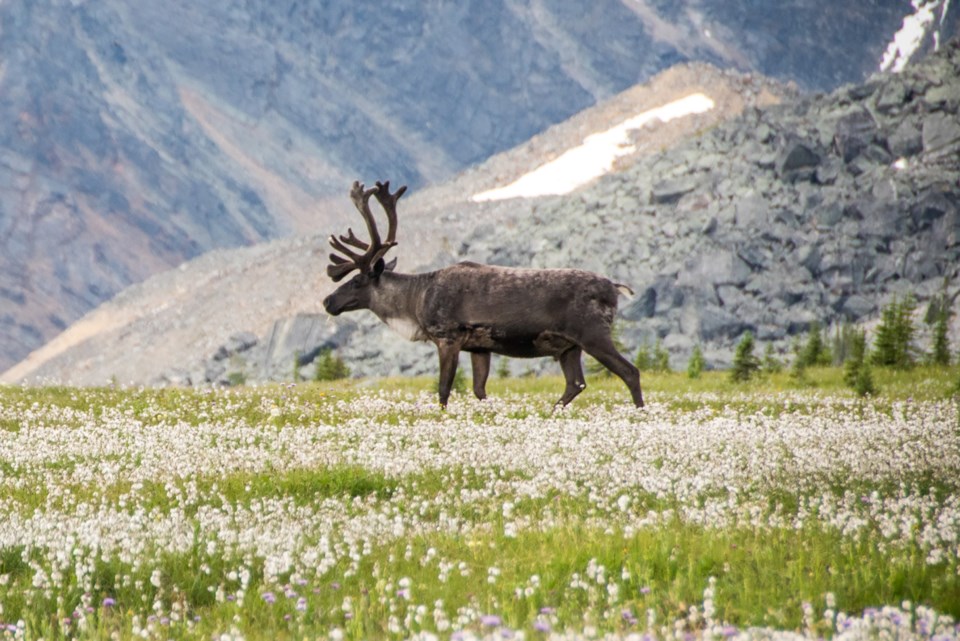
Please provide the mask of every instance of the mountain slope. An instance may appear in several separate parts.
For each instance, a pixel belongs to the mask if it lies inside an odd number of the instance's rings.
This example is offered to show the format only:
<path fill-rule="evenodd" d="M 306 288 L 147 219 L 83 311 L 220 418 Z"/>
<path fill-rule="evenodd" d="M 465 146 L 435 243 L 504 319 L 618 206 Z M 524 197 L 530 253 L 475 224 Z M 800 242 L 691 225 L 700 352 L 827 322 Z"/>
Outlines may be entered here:
<path fill-rule="evenodd" d="M 89 314 L 3 376 L 3 380 L 43 379 L 80 384 L 102 384 L 114 378 L 122 382 L 149 383 L 164 379 L 199 382 L 229 374 L 223 359 L 213 359 L 225 345 L 250 343 L 249 335 L 260 340 L 257 347 L 270 353 L 243 356 L 251 366 L 245 374 L 250 380 L 290 375 L 294 351 L 315 352 L 318 345 L 334 337 L 338 343 L 357 332 L 356 347 L 371 356 L 395 347 L 395 353 L 358 367 L 358 371 L 399 371 L 409 368 L 418 346 L 401 345 L 373 319 L 353 317 L 334 322 L 322 312 L 321 300 L 334 287 L 325 274 L 328 252 L 325 235 L 359 225 L 359 217 L 348 201 L 346 182 L 336 207 L 336 221 L 321 235 L 286 239 L 249 248 L 213 252 L 133 286 Z M 785 90 L 775 83 L 719 71 L 706 65 L 684 65 L 661 73 L 648 85 L 635 87 L 438 186 L 414 191 L 401 201 L 398 257 L 401 269 L 414 270 L 449 263 L 463 241 L 480 224 L 486 229 L 513 230 L 529 215 L 532 203 L 550 200 L 473 202 L 471 196 L 508 182 L 581 142 L 584 136 L 693 93 L 709 93 L 715 106 L 707 112 L 634 131 L 634 157 L 653 153 L 730 118 L 743 110 L 778 101 Z M 291 345 L 271 346 L 273 334 L 284 334 L 292 330 Z M 372 351 L 360 334 L 375 332 Z M 618 160 L 628 164 L 630 155 Z"/>
<path fill-rule="evenodd" d="M 660 338 L 677 366 L 699 342 L 713 364 L 728 363 L 736 341 L 748 330 L 783 353 L 815 321 L 825 325 L 846 321 L 869 325 L 890 297 L 914 296 L 924 312 L 936 296 L 960 297 L 960 120 L 960 42 L 954 41 L 922 63 L 820 96 L 794 96 L 776 106 L 777 86 L 695 65 L 660 75 L 655 89 L 640 87 L 436 188 L 424 190 L 402 202 L 400 248 L 396 251 L 405 270 L 418 261 L 440 266 L 461 258 L 498 264 L 580 267 L 600 272 L 634 287 L 638 295 L 622 305 L 621 334 L 629 347 Z M 131 289 L 63 334 L 59 349 L 39 354 L 4 375 L 4 380 L 52 380 L 77 384 L 102 384 L 113 377 L 122 382 L 147 383 L 290 379 L 295 357 L 306 375 L 320 347 L 334 346 L 358 374 L 422 373 L 436 369 L 431 346 L 402 342 L 367 312 L 331 319 L 320 312 L 320 299 L 332 286 L 323 273 L 326 261 L 323 238 L 317 236 L 207 256 Z M 635 152 L 590 186 L 565 196 L 476 202 L 472 196 L 527 174 L 594 133 L 655 106 L 653 96 L 667 102 L 690 93 L 708 94 L 743 115 L 723 123 L 713 111 L 633 131 Z M 356 223 L 356 214 L 346 212 L 331 232 Z M 954 316 L 951 335 L 957 339 L 958 322 Z"/>
<path fill-rule="evenodd" d="M 682 60 L 709 60 L 721 66 L 764 72 L 817 90 L 860 78 L 876 67 L 891 38 L 914 9 L 906 0 L 860 9 L 822 0 L 799 0 L 758 11 L 751 2 L 608 0 L 574 3 L 546 0 L 381 5 L 373 2 L 268 1 L 130 3 L 117 0 L 5 0 L 0 3 L 0 113 L 9 126 L 0 131 L 0 368 L 10 365 L 128 285 L 217 247 L 234 247 L 322 228 L 331 222 L 342 187 L 356 176 L 390 175 L 415 187 L 436 183 Z M 937 16 L 923 34 L 921 48 L 956 31 L 955 11 L 940 20 L 946 1 L 923 2 Z"/>

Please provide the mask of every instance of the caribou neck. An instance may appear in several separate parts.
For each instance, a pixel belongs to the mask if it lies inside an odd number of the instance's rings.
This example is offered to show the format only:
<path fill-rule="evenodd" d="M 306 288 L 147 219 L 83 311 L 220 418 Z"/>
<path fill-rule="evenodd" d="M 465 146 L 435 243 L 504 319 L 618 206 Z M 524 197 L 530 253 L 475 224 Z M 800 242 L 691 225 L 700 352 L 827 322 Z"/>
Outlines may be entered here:
<path fill-rule="evenodd" d="M 370 310 L 393 329 L 411 340 L 423 340 L 426 336 L 419 336 L 422 331 L 419 324 L 419 304 L 423 299 L 423 293 L 433 277 L 433 273 L 421 274 L 406 274 L 391 272 L 383 272 L 380 276 L 375 292 L 370 301 Z"/>

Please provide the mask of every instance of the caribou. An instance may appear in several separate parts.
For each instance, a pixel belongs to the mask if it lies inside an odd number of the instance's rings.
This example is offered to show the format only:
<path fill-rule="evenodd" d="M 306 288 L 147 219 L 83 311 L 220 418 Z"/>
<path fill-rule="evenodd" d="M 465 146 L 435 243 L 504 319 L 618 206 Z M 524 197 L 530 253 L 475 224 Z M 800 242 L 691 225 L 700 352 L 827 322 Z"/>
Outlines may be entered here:
<path fill-rule="evenodd" d="M 611 333 L 620 293 L 631 293 L 629 288 L 592 272 L 575 269 L 523 269 L 463 262 L 428 273 L 408 274 L 395 272 L 396 258 L 387 264 L 385 254 L 397 244 L 397 202 L 406 190 L 405 185 L 391 194 L 388 180 L 368 189 L 356 181 L 349 193 L 366 226 L 370 241 L 361 240 L 349 227 L 347 235 L 330 236 L 331 253 L 327 274 L 336 283 L 355 270 L 359 272 L 322 301 L 327 312 L 333 316 L 357 310 L 369 310 L 400 334 L 413 341 L 431 341 L 437 348 L 439 356 L 439 403 L 446 408 L 462 350 L 471 354 L 474 394 L 484 400 L 492 353 L 521 358 L 552 357 L 558 360 L 567 383 L 564 392 L 556 405 L 565 406 L 586 388 L 581 359 L 584 351 L 624 381 L 637 408 L 644 406 L 638 369 L 617 351 Z M 381 238 L 369 201 L 374 195 L 388 218 L 386 239 Z"/>

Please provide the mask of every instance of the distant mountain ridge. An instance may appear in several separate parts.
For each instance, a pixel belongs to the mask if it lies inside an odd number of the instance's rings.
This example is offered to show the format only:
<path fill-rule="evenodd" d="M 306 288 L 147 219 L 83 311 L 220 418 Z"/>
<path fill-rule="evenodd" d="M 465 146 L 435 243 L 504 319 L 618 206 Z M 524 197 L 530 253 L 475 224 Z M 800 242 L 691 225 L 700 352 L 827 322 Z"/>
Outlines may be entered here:
<path fill-rule="evenodd" d="M 805 89 L 826 89 L 862 78 L 877 67 L 893 35 L 916 10 L 907 0 L 861 9 L 823 0 L 802 0 L 757 12 L 749 2 L 610 0 L 574 3 L 546 0 L 393 5 L 379 3 L 282 1 L 129 3 L 118 0 L 6 0 L 0 3 L 0 113 L 10 126 L 0 129 L 0 369 L 15 363 L 124 287 L 216 248 L 234 247 L 327 228 L 341 210 L 342 187 L 358 176 L 388 176 L 416 187 L 435 184 L 678 62 L 698 60 L 795 81 Z M 957 31 L 956 11 L 927 26 L 918 54 Z M 923 4 L 945 9 L 945 1 Z"/>
<path fill-rule="evenodd" d="M 729 364 L 734 344 L 747 330 L 781 354 L 815 322 L 871 324 L 890 297 L 913 295 L 924 310 L 934 296 L 960 297 L 960 43 L 955 41 L 899 74 L 879 74 L 825 95 L 804 96 L 757 76 L 722 72 L 705 65 L 684 65 L 658 75 L 649 86 L 634 88 L 438 186 L 415 191 L 401 202 L 400 244 L 395 253 L 402 269 L 419 271 L 465 259 L 504 265 L 587 268 L 631 285 L 638 295 L 621 305 L 621 335 L 631 355 L 640 343 L 661 340 L 676 366 L 684 363 L 695 343 L 702 346 L 711 365 Z M 151 279 L 102 306 L 2 378 L 7 381 L 40 380 L 73 383 L 226 384 L 233 381 L 291 380 L 295 368 L 309 377 L 313 360 L 323 347 L 334 347 L 358 374 L 428 373 L 437 369 L 434 349 L 401 340 L 368 312 L 330 318 L 320 309 L 321 298 L 334 287 L 324 273 L 328 249 L 321 235 L 211 254 Z M 630 133 L 634 151 L 591 185 L 564 196 L 476 202 L 471 196 L 514 181 L 594 133 L 685 95 L 710 95 L 716 108 L 667 123 L 646 126 Z M 346 206 L 332 233 L 357 225 L 358 215 Z M 514 371 L 555 366 L 542 360 L 509 362 Z M 954 316 L 951 332 L 955 342 L 960 324 Z"/>

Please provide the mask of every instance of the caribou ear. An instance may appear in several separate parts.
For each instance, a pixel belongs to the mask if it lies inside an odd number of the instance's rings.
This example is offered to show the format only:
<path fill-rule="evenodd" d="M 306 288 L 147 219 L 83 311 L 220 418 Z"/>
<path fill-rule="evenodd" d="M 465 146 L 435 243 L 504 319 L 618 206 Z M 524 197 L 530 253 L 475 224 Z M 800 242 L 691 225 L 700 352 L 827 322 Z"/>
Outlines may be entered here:
<path fill-rule="evenodd" d="M 395 268 L 397 264 L 397 257 L 393 258 L 390 262 L 385 264 L 385 268 L 384 266 L 385 271 L 394 271 Z"/>
<path fill-rule="evenodd" d="M 379 258 L 376 262 L 370 271 L 368 276 L 372 278 L 376 278 L 380 276 L 385 269 L 386 268 L 386 264 L 383 258 Z"/>

